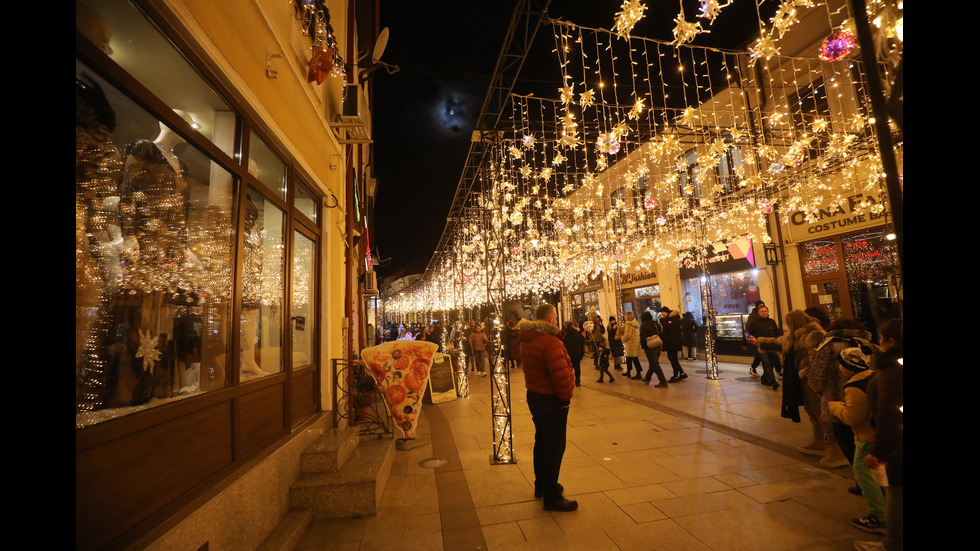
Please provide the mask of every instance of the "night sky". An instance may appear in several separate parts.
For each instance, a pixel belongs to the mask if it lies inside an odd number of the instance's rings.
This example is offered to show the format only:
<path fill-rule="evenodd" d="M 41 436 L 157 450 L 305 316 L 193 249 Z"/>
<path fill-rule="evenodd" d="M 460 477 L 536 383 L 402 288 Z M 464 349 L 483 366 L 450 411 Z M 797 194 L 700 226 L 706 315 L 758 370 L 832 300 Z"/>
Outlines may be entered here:
<path fill-rule="evenodd" d="M 406 275 L 424 271 L 441 236 L 462 171 L 473 130 L 513 12 L 513 0 L 491 0 L 482 2 L 381 0 L 380 7 L 381 28 L 389 27 L 390 36 L 382 61 L 401 67 L 393 76 L 381 68 L 374 73 L 374 175 L 378 180 L 372 248 L 380 258 L 379 275 L 383 277 L 404 269 Z M 543 25 L 514 91 L 557 98 L 560 82 L 551 27 Z M 694 44 L 734 49 L 743 47 L 758 29 L 754 1 L 735 0 L 710 27 L 712 33 L 700 35 Z M 553 0 L 547 14 L 552 17 L 589 27 L 612 28 L 622 0 Z M 646 0 L 647 13 L 631 34 L 670 41 L 679 6 L 676 1 Z M 687 21 L 697 20 L 698 1 L 684 0 Z M 762 5 L 763 18 L 767 19 L 779 4 L 774 0 L 769 0 Z"/>

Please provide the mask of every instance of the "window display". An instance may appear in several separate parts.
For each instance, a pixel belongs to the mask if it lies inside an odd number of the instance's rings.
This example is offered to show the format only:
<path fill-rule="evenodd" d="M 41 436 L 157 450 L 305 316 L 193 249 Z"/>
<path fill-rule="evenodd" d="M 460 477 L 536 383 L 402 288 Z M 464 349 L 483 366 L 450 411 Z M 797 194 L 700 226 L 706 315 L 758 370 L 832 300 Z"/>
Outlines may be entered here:
<path fill-rule="evenodd" d="M 213 162 L 165 124 L 157 120 L 80 63 L 76 65 L 76 425 L 84 426 L 185 396 L 226 386 L 234 257 L 234 225 L 237 192 L 231 174 Z M 175 112 L 186 120 L 188 113 Z"/>

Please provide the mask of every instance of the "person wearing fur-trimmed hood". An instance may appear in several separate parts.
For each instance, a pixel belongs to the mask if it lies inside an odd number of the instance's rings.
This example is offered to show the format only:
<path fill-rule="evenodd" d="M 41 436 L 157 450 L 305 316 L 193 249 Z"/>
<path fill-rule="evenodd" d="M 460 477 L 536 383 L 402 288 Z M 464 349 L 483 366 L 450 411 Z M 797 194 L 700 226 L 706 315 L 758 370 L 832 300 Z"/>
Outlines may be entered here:
<path fill-rule="evenodd" d="M 562 339 L 563 335 L 557 324 L 557 312 L 553 305 L 543 304 L 536 309 L 535 320 L 523 320 L 518 323 L 521 356 L 527 393 L 527 401 L 535 428 L 535 440 L 533 450 L 533 462 L 535 477 L 535 496 L 543 498 L 545 511 L 571 511 L 577 508 L 578 502 L 564 498 L 562 485 L 558 482 L 566 441 L 567 418 L 575 384 L 575 376 L 571 361 Z"/>

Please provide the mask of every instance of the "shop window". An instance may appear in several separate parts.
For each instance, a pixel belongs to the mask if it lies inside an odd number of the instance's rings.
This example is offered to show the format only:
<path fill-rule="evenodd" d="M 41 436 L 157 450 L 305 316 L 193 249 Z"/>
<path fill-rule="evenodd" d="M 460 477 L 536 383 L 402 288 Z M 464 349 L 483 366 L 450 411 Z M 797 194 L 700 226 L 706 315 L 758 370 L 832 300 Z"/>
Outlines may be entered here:
<path fill-rule="evenodd" d="M 234 153 L 239 119 L 232 109 L 164 35 L 130 2 L 115 0 L 84 0 L 76 3 L 76 28 L 121 67 L 167 105 L 183 116 L 202 136 L 231 157 Z"/>
<path fill-rule="evenodd" d="M 238 187 L 233 175 L 167 126 L 76 59 L 76 425 L 84 426 L 226 386 L 230 345 Z"/>
<path fill-rule="evenodd" d="M 805 276 L 815 276 L 838 273 L 840 269 L 837 251 L 837 245 L 835 240 L 816 240 L 805 243 L 803 247 L 803 268 Z"/>
<path fill-rule="evenodd" d="M 318 202 L 306 192 L 302 186 L 297 186 L 294 201 L 294 205 L 297 210 L 316 224 L 318 221 Z"/>
<path fill-rule="evenodd" d="M 250 188 L 246 200 L 243 256 L 240 379 L 244 381 L 283 371 L 283 283 L 285 264 L 285 215 L 282 210 L 255 190 Z"/>
<path fill-rule="evenodd" d="M 253 134 L 250 141 L 248 159 L 248 172 L 266 186 L 281 199 L 286 200 L 287 166 L 272 150 L 263 140 Z"/>
<path fill-rule="evenodd" d="M 315 318 L 313 309 L 315 304 L 314 299 L 314 270 L 316 255 L 315 241 L 297 231 L 294 236 L 291 280 L 292 294 L 291 314 L 292 318 L 292 339 L 293 349 L 292 366 L 296 368 L 311 364 L 314 360 L 313 353 L 314 341 L 312 337 L 314 329 Z"/>

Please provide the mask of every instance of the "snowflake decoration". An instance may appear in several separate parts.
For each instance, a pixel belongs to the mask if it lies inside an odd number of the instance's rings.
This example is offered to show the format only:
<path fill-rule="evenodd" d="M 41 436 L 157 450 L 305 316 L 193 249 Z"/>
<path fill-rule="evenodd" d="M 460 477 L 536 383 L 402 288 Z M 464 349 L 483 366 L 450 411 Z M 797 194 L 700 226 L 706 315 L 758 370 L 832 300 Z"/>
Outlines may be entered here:
<path fill-rule="evenodd" d="M 608 154 L 609 155 L 613 155 L 619 152 L 620 148 L 618 137 L 615 132 L 607 132 L 599 135 L 596 142 L 596 148 L 599 152 Z"/>
<path fill-rule="evenodd" d="M 533 135 L 524 135 L 522 139 L 522 143 L 524 147 L 529 148 L 533 147 L 535 142 L 535 139 Z"/>
<path fill-rule="evenodd" d="M 139 329 L 140 339 L 140 344 L 135 356 L 144 360 L 144 368 L 149 372 L 161 356 L 160 352 L 157 348 L 158 344 L 158 337 L 152 337 L 150 332 Z"/>
<path fill-rule="evenodd" d="M 678 120 L 679 123 L 688 126 L 695 126 L 700 118 L 700 115 L 696 109 L 692 107 L 686 107 Z"/>
<path fill-rule="evenodd" d="M 822 118 L 818 118 L 813 121 L 812 126 L 812 130 L 815 132 L 821 132 L 827 130 L 829 124 L 827 120 Z"/>
<path fill-rule="evenodd" d="M 852 33 L 845 31 L 839 31 L 832 34 L 825 39 L 822 44 L 819 52 L 819 56 L 822 61 L 830 63 L 836 62 L 841 60 L 848 56 L 855 48 L 855 39 Z"/>
<path fill-rule="evenodd" d="M 566 159 L 561 153 L 557 153 L 552 160 L 552 164 L 555 166 L 562 164 Z"/>
<path fill-rule="evenodd" d="M 529 177 L 532 173 L 532 168 L 528 165 L 523 165 L 521 169 L 521 175 L 525 177 Z"/>
<path fill-rule="evenodd" d="M 567 104 L 571 103 L 574 98 L 574 85 L 569 85 L 560 89 L 562 103 Z"/>
<path fill-rule="evenodd" d="M 644 99 L 637 99 L 632 109 L 628 112 L 628 117 L 633 120 L 637 119 L 644 108 Z"/>
<path fill-rule="evenodd" d="M 784 0 L 775 13 L 771 20 L 773 27 L 779 31 L 779 38 L 782 38 L 791 25 L 800 21 L 796 18 L 796 9 L 793 4 L 793 0 Z"/>
<path fill-rule="evenodd" d="M 712 22 L 719 15 L 722 8 L 728 6 L 727 2 L 723 7 L 718 0 L 701 0 L 700 12 L 697 17 L 707 19 Z"/>
<path fill-rule="evenodd" d="M 540 179 L 549 180 L 552 174 L 552 170 L 550 167 L 546 167 L 541 169 L 541 170 L 538 174 L 538 178 Z"/>
<path fill-rule="evenodd" d="M 580 105 L 584 108 L 593 105 L 594 101 L 594 91 L 590 89 L 587 91 L 580 94 Z"/>
<path fill-rule="evenodd" d="M 696 35 L 702 32 L 710 32 L 702 30 L 700 23 L 692 23 L 688 22 L 684 19 L 683 12 L 674 19 L 676 25 L 673 31 L 674 36 L 673 45 L 678 45 L 686 43 L 694 39 Z"/>
<path fill-rule="evenodd" d="M 623 37 L 628 36 L 637 22 L 643 17 L 646 6 L 639 0 L 624 0 L 621 11 L 616 14 L 615 23 L 612 31 Z"/>
<path fill-rule="evenodd" d="M 516 159 L 520 159 L 521 158 L 523 154 L 519 147 L 514 146 L 510 146 L 509 151 L 512 157 Z"/>
<path fill-rule="evenodd" d="M 749 49 L 751 55 L 751 59 L 755 60 L 759 58 L 764 58 L 768 60 L 779 53 L 779 50 L 770 36 L 763 37 L 760 37 Z"/>

